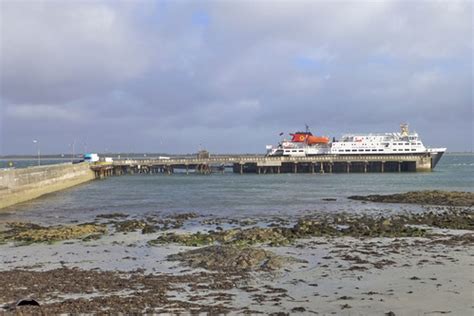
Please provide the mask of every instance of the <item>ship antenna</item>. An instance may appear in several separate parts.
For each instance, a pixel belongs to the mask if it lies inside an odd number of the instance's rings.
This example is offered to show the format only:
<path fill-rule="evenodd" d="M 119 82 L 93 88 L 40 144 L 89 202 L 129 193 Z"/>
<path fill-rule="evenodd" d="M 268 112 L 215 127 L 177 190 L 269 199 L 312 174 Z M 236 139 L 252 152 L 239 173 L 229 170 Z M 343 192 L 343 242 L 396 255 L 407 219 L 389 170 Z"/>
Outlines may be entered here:
<path fill-rule="evenodd" d="M 305 125 L 306 131 L 307 134 L 309 131 L 309 127 L 306 123 Z"/>

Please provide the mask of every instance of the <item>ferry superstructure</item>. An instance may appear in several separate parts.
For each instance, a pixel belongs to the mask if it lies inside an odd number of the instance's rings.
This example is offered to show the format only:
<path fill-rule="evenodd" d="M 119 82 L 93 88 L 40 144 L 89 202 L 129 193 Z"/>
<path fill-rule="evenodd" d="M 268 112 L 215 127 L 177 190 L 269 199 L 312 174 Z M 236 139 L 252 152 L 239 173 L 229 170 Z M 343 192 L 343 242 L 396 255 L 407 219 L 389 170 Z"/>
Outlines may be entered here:
<path fill-rule="evenodd" d="M 435 166 L 447 148 L 428 148 L 424 146 L 417 132 L 410 132 L 407 124 L 400 124 L 401 130 L 400 132 L 378 134 L 344 134 L 340 140 L 329 141 L 329 137 L 321 137 L 313 136 L 307 127 L 305 132 L 298 132 L 291 135 L 292 139 L 283 141 L 276 146 L 267 146 L 267 156 L 298 156 L 303 157 L 317 155 L 396 155 L 419 154 L 428 154 L 432 156 Z"/>

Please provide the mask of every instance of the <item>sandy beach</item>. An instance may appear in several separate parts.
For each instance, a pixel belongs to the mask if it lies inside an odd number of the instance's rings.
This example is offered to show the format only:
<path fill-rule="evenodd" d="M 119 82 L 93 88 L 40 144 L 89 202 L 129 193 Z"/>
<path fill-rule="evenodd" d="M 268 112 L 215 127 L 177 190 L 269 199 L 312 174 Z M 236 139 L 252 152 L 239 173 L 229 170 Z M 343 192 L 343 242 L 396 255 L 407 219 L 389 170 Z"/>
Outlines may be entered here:
<path fill-rule="evenodd" d="M 300 218 L 237 219 L 204 217 L 191 213 L 137 219 L 121 213 L 99 215 L 92 221 L 75 225 L 43 226 L 32 223 L 2 223 L 0 251 L 0 288 L 0 306 L 2 314 L 29 313 L 113 313 L 117 312 L 158 313 L 237 313 L 345 315 L 469 315 L 473 313 L 474 227 L 472 206 L 432 206 L 423 213 L 383 216 L 376 212 L 373 216 L 349 214 L 307 214 Z M 17 306 L 18 301 L 32 299 L 40 306 Z"/>

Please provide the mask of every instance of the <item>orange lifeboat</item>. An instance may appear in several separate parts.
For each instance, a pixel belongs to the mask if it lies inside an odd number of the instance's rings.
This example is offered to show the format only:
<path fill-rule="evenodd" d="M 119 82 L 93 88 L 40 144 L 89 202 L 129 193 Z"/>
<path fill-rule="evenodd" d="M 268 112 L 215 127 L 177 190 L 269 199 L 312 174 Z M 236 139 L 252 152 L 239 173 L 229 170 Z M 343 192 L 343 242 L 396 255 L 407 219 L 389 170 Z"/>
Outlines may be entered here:
<path fill-rule="evenodd" d="M 328 144 L 329 142 L 329 138 L 327 137 L 322 136 L 322 137 L 318 136 L 314 136 L 309 132 L 296 132 L 298 133 L 290 134 L 292 137 L 292 142 L 302 143 L 303 142 L 307 143 L 308 145 L 323 144 Z"/>
<path fill-rule="evenodd" d="M 327 137 L 322 136 L 322 137 L 310 135 L 310 136 L 307 137 L 307 143 L 308 145 L 321 144 L 328 144 L 329 142 L 329 138 Z"/>

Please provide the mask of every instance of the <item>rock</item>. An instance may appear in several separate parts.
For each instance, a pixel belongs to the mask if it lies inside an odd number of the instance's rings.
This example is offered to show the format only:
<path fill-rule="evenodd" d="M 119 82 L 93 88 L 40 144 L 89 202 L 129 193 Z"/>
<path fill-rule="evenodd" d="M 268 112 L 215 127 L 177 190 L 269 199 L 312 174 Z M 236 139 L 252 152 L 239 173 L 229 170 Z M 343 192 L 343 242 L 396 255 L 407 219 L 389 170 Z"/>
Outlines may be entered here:
<path fill-rule="evenodd" d="M 141 220 L 127 220 L 120 222 L 116 222 L 114 225 L 117 232 L 130 232 L 135 231 L 141 229 L 143 229 L 147 224 L 145 221 Z"/>
<path fill-rule="evenodd" d="M 158 228 L 156 226 L 147 224 L 143 227 L 142 232 L 142 234 L 147 234 L 154 233 L 158 231 Z"/>
<path fill-rule="evenodd" d="M 108 214 L 100 214 L 95 217 L 98 218 L 111 219 L 116 218 L 123 218 L 128 217 L 128 215 L 121 213 L 112 213 Z"/>
<path fill-rule="evenodd" d="M 437 190 L 431 191 L 416 191 L 399 194 L 381 195 L 355 196 L 348 196 L 349 199 L 365 201 L 389 203 L 403 203 L 426 204 L 436 205 L 459 206 L 466 206 L 470 207 L 474 206 L 474 192 L 441 191 Z"/>
<path fill-rule="evenodd" d="M 27 223 L 8 223 L 9 230 L 2 232 L 1 237 L 4 241 L 16 241 L 25 243 L 48 242 L 80 238 L 83 238 L 87 236 L 95 236 L 93 238 L 97 238 L 108 231 L 104 225 L 92 224 L 66 225 L 64 226 L 50 226 L 44 227 L 39 225 Z"/>
<path fill-rule="evenodd" d="M 168 260 L 176 261 L 180 261 L 193 268 L 204 268 L 208 270 L 223 271 L 239 271 L 262 270 L 276 270 L 280 268 L 286 263 L 297 260 L 293 258 L 278 256 L 269 251 L 258 248 L 244 247 L 240 247 L 228 245 L 211 246 L 183 252 L 168 256 Z"/>
<path fill-rule="evenodd" d="M 193 212 L 188 212 L 190 213 L 182 213 L 174 214 L 167 217 L 173 219 L 178 220 L 187 220 L 195 218 L 199 216 L 197 213 Z"/>

